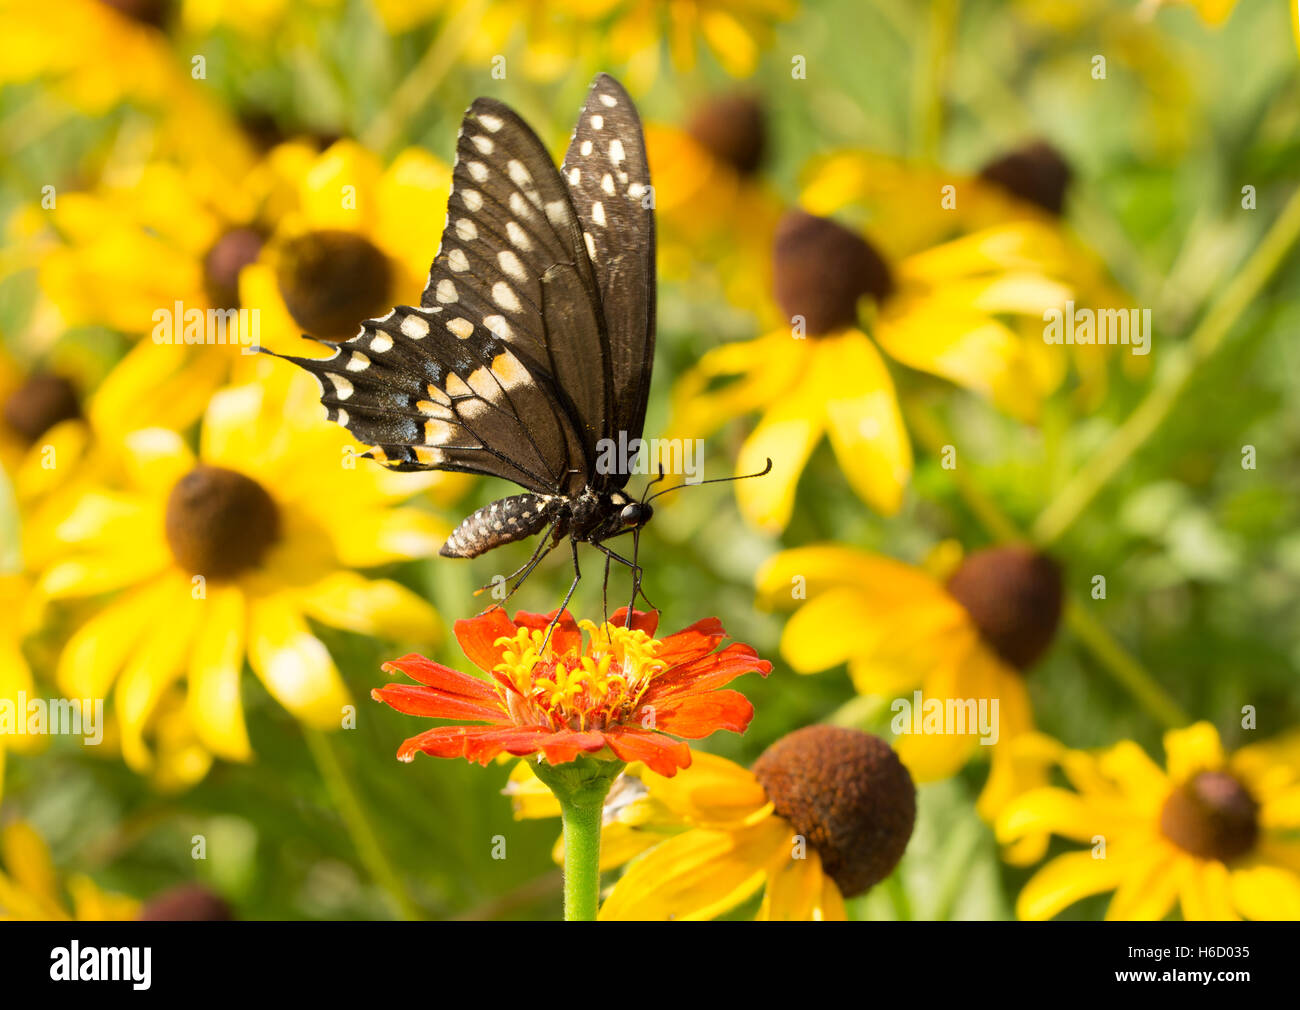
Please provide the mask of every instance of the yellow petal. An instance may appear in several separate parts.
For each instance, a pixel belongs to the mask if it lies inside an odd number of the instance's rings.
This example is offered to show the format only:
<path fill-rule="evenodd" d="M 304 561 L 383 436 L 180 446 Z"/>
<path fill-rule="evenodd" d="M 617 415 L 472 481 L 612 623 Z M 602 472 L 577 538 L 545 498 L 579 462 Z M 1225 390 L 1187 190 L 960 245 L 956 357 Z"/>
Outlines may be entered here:
<path fill-rule="evenodd" d="M 338 571 L 301 591 L 298 598 L 304 613 L 322 623 L 373 637 L 387 637 L 406 642 L 436 643 L 441 636 L 441 624 L 438 614 L 431 605 L 407 588 L 391 580 L 381 579 L 372 580 L 350 571 Z"/>
<path fill-rule="evenodd" d="M 190 720 L 199 739 L 212 752 L 233 761 L 247 761 L 251 754 L 243 712 L 240 685 L 244 662 L 244 642 L 246 619 L 245 597 L 235 586 L 216 586 L 210 590 L 204 605 L 205 613 L 190 659 L 187 704 Z"/>
<path fill-rule="evenodd" d="M 1162 769 L 1136 744 L 1131 741 L 1122 741 L 1100 754 L 1098 761 L 1099 766 L 1103 773 L 1117 783 L 1124 794 L 1141 806 L 1153 811 L 1164 803 L 1171 789 L 1171 784 Z"/>
<path fill-rule="evenodd" d="M 1073 852 L 1056 857 L 1039 870 L 1026 884 L 1017 899 L 1016 908 L 1017 917 L 1023 920 L 1040 921 L 1050 919 L 1069 906 L 1086 897 L 1115 889 L 1121 881 L 1126 871 L 1126 864 L 1111 858 L 1095 860 L 1090 852 Z"/>
<path fill-rule="evenodd" d="M 669 429 L 679 437 L 707 437 L 728 421 L 751 413 L 775 402 L 807 368 L 812 356 L 808 341 L 794 340 L 788 331 L 780 331 L 750 342 L 726 344 L 706 352 L 695 366 L 682 377 L 674 391 Z M 713 389 L 723 378 L 730 380 L 719 388 Z"/>
<path fill-rule="evenodd" d="M 1190 921 L 1231 921 L 1239 918 L 1233 906 L 1229 872 L 1224 864 L 1216 860 L 1203 861 L 1198 859 L 1185 879 L 1179 896 L 1183 919 Z"/>
<path fill-rule="evenodd" d="M 734 826 L 750 823 L 770 809 L 766 792 L 751 772 L 736 763 L 715 755 L 696 750 L 692 752 L 692 765 L 671 778 L 645 773 L 643 780 L 651 796 L 688 823 L 699 826 L 715 827 Z"/>
<path fill-rule="evenodd" d="M 134 898 L 105 891 L 84 874 L 76 874 L 68 879 L 68 891 L 73 902 L 74 918 L 78 921 L 101 922 L 134 921 L 139 917 L 141 903 Z"/>
<path fill-rule="evenodd" d="M 429 513 L 413 507 L 368 510 L 337 516 L 338 528 L 335 532 L 334 543 L 341 563 L 350 567 L 370 567 L 397 561 L 436 555 L 451 530 L 445 521 Z"/>
<path fill-rule="evenodd" d="M 941 300 L 913 298 L 896 301 L 890 312 L 880 317 L 876 332 L 882 347 L 890 356 L 914 368 L 948 379 L 989 399 L 1011 416 L 1027 421 L 1036 421 L 1042 403 L 1035 377 L 1035 368 L 1014 331 L 988 315 L 968 308 L 955 307 Z"/>
<path fill-rule="evenodd" d="M 319 156 L 302 181 L 300 196 L 302 208 L 310 227 L 314 229 L 339 229 L 368 234 L 378 213 L 375 200 L 381 169 L 377 158 L 354 141 L 344 139 L 337 142 Z"/>
<path fill-rule="evenodd" d="M 695 920 L 712 918 L 734 907 L 755 893 L 762 885 L 770 866 L 787 856 L 792 832 L 782 818 L 768 817 L 754 826 L 737 830 L 694 829 L 668 839 L 633 862 L 599 911 L 601 920 Z"/>
<path fill-rule="evenodd" d="M 1011 843 L 1026 835 L 1048 833 L 1090 844 L 1095 835 L 1107 835 L 1111 825 L 1106 817 L 1101 816 L 1076 794 L 1063 789 L 1049 787 L 1029 791 L 1012 800 L 997 817 L 995 831 L 998 841 L 1004 844 Z"/>
<path fill-rule="evenodd" d="M 761 921 L 815 921 L 824 889 L 824 876 L 819 855 L 815 850 L 808 850 L 803 858 L 787 858 L 778 863 L 769 876 L 763 902 L 756 920 Z"/>
<path fill-rule="evenodd" d="M 3 857 L 3 864 L 13 882 L 31 896 L 55 906 L 59 903 L 58 878 L 49 848 L 39 834 L 26 821 L 14 821 L 5 827 L 0 834 L 0 853 Z"/>
<path fill-rule="evenodd" d="M 1166 763 L 1169 779 L 1176 784 L 1183 784 L 1200 772 L 1220 770 L 1224 765 L 1225 757 L 1218 732 L 1211 723 L 1202 721 L 1184 729 L 1167 731 L 1164 736 Z"/>
<path fill-rule="evenodd" d="M 807 546 L 779 552 L 761 566 L 755 578 L 761 607 L 795 606 L 800 599 L 811 598 L 832 587 L 853 586 L 872 594 L 872 602 L 893 598 L 903 598 L 909 601 L 936 596 L 936 585 L 928 575 L 913 566 L 885 556 L 832 543 Z"/>
<path fill-rule="evenodd" d="M 1289 870 L 1266 865 L 1232 870 L 1230 874 L 1230 887 L 1233 903 L 1244 918 L 1259 921 L 1285 920 L 1290 921 L 1300 920 L 1300 876 Z"/>
<path fill-rule="evenodd" d="M 742 446 L 737 458 L 736 474 L 754 473 L 763 470 L 770 458 L 773 467 L 763 477 L 740 481 L 735 485 L 738 505 L 743 516 L 760 530 L 771 533 L 779 532 L 787 525 L 793 512 L 797 484 L 808 459 L 824 431 L 826 390 L 805 379 L 804 383 L 789 391 L 788 395 L 770 408 Z"/>
<path fill-rule="evenodd" d="M 846 587 L 827 591 L 810 600 L 793 615 L 786 624 L 781 641 L 781 654 L 796 672 L 809 673 L 829 669 L 843 663 L 856 653 L 866 650 L 861 624 L 865 615 L 870 613 L 864 594 L 857 589 Z"/>
<path fill-rule="evenodd" d="M 123 439 L 123 461 L 129 479 L 134 487 L 151 495 L 167 495 L 178 480 L 191 470 L 197 462 L 180 434 L 170 429 L 155 427 L 133 431 Z"/>
<path fill-rule="evenodd" d="M 516 762 L 510 773 L 504 792 L 511 800 L 513 814 L 516 819 L 537 819 L 557 817 L 561 816 L 560 804 L 551 791 L 534 773 L 528 760 L 524 759 Z"/>
<path fill-rule="evenodd" d="M 910 479 L 913 463 L 911 448 L 904 426 L 892 380 L 884 363 L 874 346 L 858 332 L 836 338 L 822 338 L 818 352 L 825 360 L 829 370 L 839 377 L 838 390 L 826 403 L 829 436 L 841 468 L 857 494 L 874 509 L 884 515 L 894 515 L 901 505 L 904 488 Z"/>
<path fill-rule="evenodd" d="M 107 694 L 128 656 L 137 646 L 152 622 L 178 599 L 187 599 L 173 580 L 162 579 L 149 583 L 115 600 L 99 613 L 83 624 L 71 637 L 61 653 L 57 666 L 56 681 L 64 695 L 71 698 L 102 698 Z"/>
<path fill-rule="evenodd" d="M 115 705 L 120 723 L 123 760 L 136 771 L 148 771 L 152 764 L 152 757 L 144 740 L 145 730 L 163 693 L 184 672 L 203 611 L 202 601 L 192 600 L 188 594 L 178 593 L 168 604 L 165 615 L 156 614 L 143 639 L 136 644 L 117 681 L 115 692 Z"/>
<path fill-rule="evenodd" d="M 282 453 L 271 448 L 265 443 L 261 416 L 265 403 L 264 388 L 253 383 L 220 390 L 211 398 L 204 415 L 201 435 L 200 454 L 205 463 L 223 466 L 241 471 L 246 471 L 251 462 L 265 456 L 280 457 Z"/>
<path fill-rule="evenodd" d="M 1156 846 L 1144 854 L 1143 858 L 1135 863 L 1119 886 L 1107 909 L 1106 917 L 1107 921 L 1160 921 L 1170 913 L 1188 875 L 1195 869 L 1195 860 L 1174 853 L 1168 847 Z"/>
<path fill-rule="evenodd" d="M 302 616 L 289 599 L 280 594 L 250 600 L 248 655 L 253 669 L 272 695 L 298 718 L 317 728 L 336 729 L 341 725 L 344 707 L 350 704 L 350 697 L 338 671 L 323 643 L 311 634 Z"/>

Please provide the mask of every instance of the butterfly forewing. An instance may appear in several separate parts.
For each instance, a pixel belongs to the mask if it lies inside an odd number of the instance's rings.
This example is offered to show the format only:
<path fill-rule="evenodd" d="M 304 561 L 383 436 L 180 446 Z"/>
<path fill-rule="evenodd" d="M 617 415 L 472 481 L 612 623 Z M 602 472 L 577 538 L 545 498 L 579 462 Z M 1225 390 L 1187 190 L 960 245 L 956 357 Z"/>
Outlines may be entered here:
<path fill-rule="evenodd" d="M 537 492 L 564 493 L 572 486 L 572 473 L 582 465 L 582 446 L 547 374 L 489 330 L 459 314 L 457 305 L 426 308 L 399 306 L 383 319 L 366 321 L 359 335 L 340 345 L 334 357 L 323 359 L 290 358 L 317 376 L 329 418 L 343 424 L 362 443 L 372 447 L 368 454 L 391 468 L 456 470 L 503 477 Z"/>
<path fill-rule="evenodd" d="M 455 306 L 537 362 L 552 375 L 581 434 L 587 459 L 595 459 L 596 443 L 609 426 L 612 411 L 609 352 L 594 271 L 583 247 L 581 228 L 565 186 L 542 142 L 512 110 L 493 99 L 477 99 L 465 116 L 459 140 L 446 226 L 422 301 L 426 307 Z M 558 270 L 568 278 L 562 316 L 548 322 L 543 307 L 549 303 L 553 317 L 558 308 L 555 298 L 541 289 Z"/>
<path fill-rule="evenodd" d="M 654 212 L 647 156 L 640 119 L 628 94 L 614 78 L 603 74 L 596 78 L 581 112 L 561 170 L 581 225 L 584 247 L 592 263 L 600 294 L 610 350 L 613 414 L 608 438 L 625 430 L 629 440 L 642 435 L 654 350 L 656 291 Z M 620 487 L 627 481 L 627 475 L 612 475 L 607 484 Z"/>

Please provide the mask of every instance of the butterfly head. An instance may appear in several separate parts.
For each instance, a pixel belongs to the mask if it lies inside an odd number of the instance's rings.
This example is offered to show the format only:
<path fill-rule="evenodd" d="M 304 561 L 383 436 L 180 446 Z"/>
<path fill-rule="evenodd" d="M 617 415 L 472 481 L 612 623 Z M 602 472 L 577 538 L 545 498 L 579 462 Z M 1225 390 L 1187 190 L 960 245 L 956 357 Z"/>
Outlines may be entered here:
<path fill-rule="evenodd" d="M 622 527 L 629 529 L 639 528 L 645 526 L 653 516 L 653 507 L 647 503 L 634 501 L 624 505 L 619 514 L 619 520 Z"/>

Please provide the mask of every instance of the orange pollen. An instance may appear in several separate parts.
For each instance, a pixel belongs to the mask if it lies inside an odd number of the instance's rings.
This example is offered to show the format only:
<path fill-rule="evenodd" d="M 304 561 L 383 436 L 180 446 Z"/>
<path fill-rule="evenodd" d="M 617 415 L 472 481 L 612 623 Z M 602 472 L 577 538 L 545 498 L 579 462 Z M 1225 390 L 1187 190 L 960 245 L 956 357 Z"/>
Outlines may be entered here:
<path fill-rule="evenodd" d="M 514 636 L 501 636 L 493 645 L 503 649 L 503 660 L 493 668 L 497 692 L 518 725 L 545 725 L 552 729 L 601 730 L 627 722 L 637 710 L 641 699 L 653 679 L 668 665 L 655 658 L 662 644 L 641 630 L 583 621 L 579 625 L 590 639 L 585 648 L 556 655 L 547 639 L 543 629 L 519 628 Z"/>

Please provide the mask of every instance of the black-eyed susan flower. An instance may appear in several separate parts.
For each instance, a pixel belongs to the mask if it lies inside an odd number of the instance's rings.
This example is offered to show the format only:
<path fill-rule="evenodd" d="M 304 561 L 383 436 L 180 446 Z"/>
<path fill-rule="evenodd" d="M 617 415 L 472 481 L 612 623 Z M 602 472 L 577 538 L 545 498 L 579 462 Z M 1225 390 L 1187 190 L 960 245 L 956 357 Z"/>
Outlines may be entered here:
<path fill-rule="evenodd" d="M 0 920 L 35 921 L 125 921 L 137 918 L 140 903 L 134 899 L 102 890 L 88 875 L 74 874 L 63 881 L 53 862 L 48 846 L 32 826 L 23 821 L 14 821 L 0 830 Z"/>
<path fill-rule="evenodd" d="M 1016 904 L 1021 919 L 1049 919 L 1082 898 L 1113 891 L 1106 918 L 1125 920 L 1159 920 L 1177 908 L 1184 919 L 1300 919 L 1300 753 L 1300 739 L 1294 734 L 1226 754 L 1216 729 L 1207 721 L 1164 734 L 1165 769 L 1156 764 L 1137 744 L 1127 740 L 1096 753 L 1065 751 L 1058 759 L 1070 788 L 1045 787 L 1025 793 L 1002 810 L 995 827 L 1000 841 L 1014 843 L 1025 836 L 1048 832 L 1090 848 L 1053 857 L 1023 888 Z"/>
<path fill-rule="evenodd" d="M 1035 726 L 1025 676 L 1052 643 L 1062 609 L 1062 572 L 1052 560 L 1023 546 L 1002 546 L 971 553 L 943 581 L 919 567 L 847 546 L 824 544 L 784 551 L 767 561 L 756 576 L 760 604 L 774 608 L 798 608 L 784 627 L 781 654 L 798 673 L 814 673 L 845 664 L 858 693 L 908 702 L 895 708 L 898 755 L 919 782 L 948 778 L 979 752 L 988 751 L 993 765 L 977 807 L 990 820 L 1012 796 L 1046 782 L 1046 769 L 1038 754 L 1017 742 Z M 934 705 L 944 716 L 935 724 L 925 722 Z M 1027 842 L 1021 859 L 1042 853 Z"/>
<path fill-rule="evenodd" d="M 958 237 L 1019 222 L 1033 226 L 1042 240 L 1042 271 L 1066 278 L 1077 304 L 1097 308 L 1129 309 L 1133 299 L 1114 284 L 1100 258 L 1076 235 L 1063 218 L 1074 173 L 1065 155 L 1053 144 L 1038 137 L 991 155 L 972 176 L 871 152 L 852 150 L 835 153 L 815 161 L 807 174 L 802 203 L 810 212 L 830 214 L 847 205 L 859 210 L 873 236 L 879 236 L 885 256 L 899 259 Z M 1096 345 L 1071 345 L 1072 355 L 1044 342 L 1044 316 L 1026 313 L 1003 319 L 1020 334 L 1041 396 L 1053 392 L 1063 380 L 1071 360 L 1080 380 L 1079 398 L 1085 407 L 1095 407 L 1106 390 L 1106 370 L 1113 354 Z M 1139 371 L 1147 360 L 1145 356 L 1125 355 L 1126 371 Z"/>
<path fill-rule="evenodd" d="M 40 589 L 54 601 L 114 594 L 71 636 L 59 659 L 56 682 L 69 698 L 102 698 L 113 690 L 124 758 L 131 767 L 147 772 L 154 762 L 145 736 L 175 683 L 186 682 L 184 713 L 204 750 L 241 761 L 250 755 L 239 694 L 245 657 L 272 696 L 308 725 L 336 729 L 349 696 L 325 645 L 311 632 L 307 619 L 365 634 L 428 641 L 440 632 L 437 615 L 427 603 L 393 581 L 369 579 L 351 570 L 434 553 L 447 529 L 429 513 L 398 505 L 415 491 L 442 484 L 437 474 L 411 479 L 357 463 L 351 446 L 309 407 L 316 389 L 295 379 L 278 390 L 273 383 L 227 388 L 214 397 L 205 414 L 198 455 L 172 430 L 155 428 L 132 432 L 118 451 L 123 466 L 120 482 L 106 479 L 84 493 L 54 530 L 58 554 L 41 572 Z"/>
<path fill-rule="evenodd" d="M 658 614 L 634 612 L 629 627 L 621 626 L 626 611 L 618 611 L 608 623 L 576 622 L 567 612 L 545 616 L 521 612 L 512 620 L 496 607 L 475 618 L 456 622 L 455 634 L 465 653 L 488 678 L 466 675 L 414 654 L 388 663 L 385 670 L 407 674 L 419 685 L 392 684 L 372 691 L 374 698 L 408 714 L 478 723 L 435 727 L 403 742 L 397 757 L 408 762 L 420 751 L 437 757 L 462 757 L 485 765 L 500 755 L 542 755 L 550 766 L 572 762 L 581 754 L 606 754 L 623 762 L 638 761 L 662 775 L 671 776 L 691 764 L 690 746 L 673 737 L 700 739 L 722 729 L 743 733 L 754 711 L 744 694 L 719 688 L 749 671 L 766 676 L 772 667 L 743 642 L 717 649 L 726 635 L 718 619 L 706 619 L 674 634 L 655 639 Z"/>
<path fill-rule="evenodd" d="M 450 168 L 434 157 L 414 147 L 400 154 L 387 168 L 372 154 L 353 141 L 342 140 L 307 160 L 294 163 L 293 208 L 280 217 L 259 260 L 242 271 L 240 285 L 242 303 L 260 312 L 260 345 L 285 353 L 312 355 L 333 353 L 300 338 L 305 333 L 324 341 L 340 341 L 355 335 L 362 320 L 384 314 L 393 304 L 418 304 L 450 186 Z"/>
<path fill-rule="evenodd" d="M 601 919 L 707 919 L 726 913 L 763 889 L 764 898 L 757 918 L 768 920 L 843 920 L 846 916 L 844 902 L 889 876 L 907 848 L 915 818 L 915 790 L 910 775 L 886 742 L 860 731 L 814 725 L 794 732 L 770 746 L 749 771 L 724 759 L 697 754 L 698 764 L 670 781 L 645 773 L 627 791 L 644 795 L 622 806 L 632 814 L 618 814 L 624 829 L 614 836 L 619 855 L 635 856 L 601 908 Z"/>
<path fill-rule="evenodd" d="M 912 454 L 890 373 L 879 350 L 912 367 L 946 378 L 988 397 L 1008 413 L 1029 420 L 1036 416 L 1045 386 L 1027 341 L 1001 318 L 1018 315 L 1041 317 L 1045 308 L 1062 306 L 1071 290 L 1046 272 L 1061 269 L 1060 244 L 1053 232 L 1029 222 L 1018 222 L 968 235 L 896 261 L 887 260 L 861 233 L 829 218 L 798 210 L 789 212 L 778 226 L 774 247 L 774 296 L 786 324 L 755 341 L 721 346 L 705 354 L 674 390 L 672 425 L 675 431 L 703 438 L 733 418 L 757 412 L 762 416 L 738 453 L 737 473 L 756 472 L 771 458 L 772 471 L 762 479 L 737 483 L 737 498 L 744 517 L 762 529 L 780 531 L 791 518 L 798 479 L 815 446 L 827 435 L 849 484 L 870 506 L 888 515 L 898 510 L 912 470 Z M 858 322 L 863 301 L 873 307 L 865 330 Z"/>

